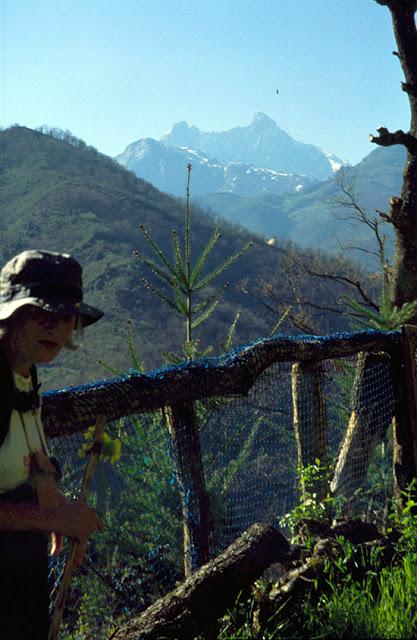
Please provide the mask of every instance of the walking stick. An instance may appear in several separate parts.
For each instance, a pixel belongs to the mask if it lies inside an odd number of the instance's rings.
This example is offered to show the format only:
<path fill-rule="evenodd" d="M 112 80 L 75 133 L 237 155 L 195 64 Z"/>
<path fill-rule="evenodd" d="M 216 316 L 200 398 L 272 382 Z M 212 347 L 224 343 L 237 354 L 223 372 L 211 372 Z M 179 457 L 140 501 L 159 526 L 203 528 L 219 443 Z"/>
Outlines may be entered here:
<path fill-rule="evenodd" d="M 80 543 L 73 537 L 69 544 L 66 562 L 58 592 L 54 612 L 49 631 L 48 640 L 57 640 L 62 619 L 64 607 L 72 575 L 75 569 L 75 560 Z M 80 497 L 87 499 L 90 490 L 90 486 L 101 451 L 102 445 L 101 443 L 104 431 L 105 421 L 105 416 L 99 415 L 96 421 L 93 439 L 93 443 L 89 453 L 89 459 L 85 471 L 80 494 Z"/>

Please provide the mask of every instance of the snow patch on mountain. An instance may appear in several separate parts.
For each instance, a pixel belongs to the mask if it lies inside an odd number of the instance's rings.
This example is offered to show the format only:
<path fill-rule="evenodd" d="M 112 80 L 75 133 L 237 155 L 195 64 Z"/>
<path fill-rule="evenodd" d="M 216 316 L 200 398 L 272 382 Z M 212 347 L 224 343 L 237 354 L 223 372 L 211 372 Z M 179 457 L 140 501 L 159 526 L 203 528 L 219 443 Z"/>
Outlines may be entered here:
<path fill-rule="evenodd" d="M 332 169 L 333 173 L 335 173 L 345 166 L 350 166 L 349 163 L 345 162 L 333 154 L 331 153 L 325 152 L 326 157 L 327 157 Z"/>
<path fill-rule="evenodd" d="M 192 164 L 192 193 L 199 196 L 217 192 L 225 192 L 243 196 L 252 196 L 264 193 L 278 195 L 301 190 L 318 181 L 309 176 L 263 168 L 242 162 L 222 161 L 214 157 L 210 157 L 199 150 L 185 146 L 179 148 L 151 139 L 143 139 L 129 145 L 123 154 L 117 157 L 118 162 L 161 190 L 180 196 L 184 195 L 183 188 L 185 171 L 187 164 Z"/>

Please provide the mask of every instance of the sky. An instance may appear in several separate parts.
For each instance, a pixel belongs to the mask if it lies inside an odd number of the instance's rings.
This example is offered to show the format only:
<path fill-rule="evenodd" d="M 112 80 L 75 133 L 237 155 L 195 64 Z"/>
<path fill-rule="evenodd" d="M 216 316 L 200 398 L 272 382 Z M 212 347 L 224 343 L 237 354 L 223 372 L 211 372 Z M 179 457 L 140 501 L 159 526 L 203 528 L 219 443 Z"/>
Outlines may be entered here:
<path fill-rule="evenodd" d="M 250 124 L 255 112 L 263 112 L 297 140 L 316 145 L 354 165 L 375 148 L 367 138 L 380 125 L 392 130 L 409 128 L 409 109 L 407 97 L 399 85 L 403 77 L 398 58 L 391 54 L 395 47 L 389 10 L 372 0 L 0 0 L 0 126 L 6 127 L 16 123 L 33 128 L 46 125 L 67 130 L 107 155 L 114 156 L 122 152 L 129 143 L 144 137 L 159 139 L 177 122 L 184 120 L 204 131 L 221 131 Z"/>

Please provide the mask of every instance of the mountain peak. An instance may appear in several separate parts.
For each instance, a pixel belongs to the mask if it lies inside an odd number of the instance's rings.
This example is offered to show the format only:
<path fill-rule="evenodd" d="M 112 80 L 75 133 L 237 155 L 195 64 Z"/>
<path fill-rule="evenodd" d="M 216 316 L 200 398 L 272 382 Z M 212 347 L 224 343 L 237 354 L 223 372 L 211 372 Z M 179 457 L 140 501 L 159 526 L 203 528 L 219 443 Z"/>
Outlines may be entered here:
<path fill-rule="evenodd" d="M 161 138 L 162 143 L 178 147 L 186 146 L 199 148 L 200 132 L 194 125 L 190 125 L 185 121 L 181 121 L 174 124 L 170 132 Z"/>
<path fill-rule="evenodd" d="M 259 111 L 253 117 L 251 124 L 244 127 L 238 126 L 224 132 L 208 132 L 202 131 L 184 121 L 179 122 L 174 125 L 172 131 L 159 140 L 166 146 L 197 150 L 207 158 L 216 159 L 223 162 L 238 162 L 272 170 L 282 173 L 291 173 L 310 176 L 319 180 L 324 180 L 332 175 L 332 164 L 329 159 L 319 148 L 296 141 L 292 137 L 279 127 L 275 121 L 264 113 Z"/>
<path fill-rule="evenodd" d="M 187 131 L 191 128 L 189 124 L 185 121 L 181 121 L 176 123 L 175 123 L 172 128 L 171 132 L 178 132 Z"/>
<path fill-rule="evenodd" d="M 252 120 L 251 125 L 260 125 L 264 126 L 266 125 L 275 127 L 277 126 L 275 121 L 273 120 L 263 112 L 256 112 Z"/>

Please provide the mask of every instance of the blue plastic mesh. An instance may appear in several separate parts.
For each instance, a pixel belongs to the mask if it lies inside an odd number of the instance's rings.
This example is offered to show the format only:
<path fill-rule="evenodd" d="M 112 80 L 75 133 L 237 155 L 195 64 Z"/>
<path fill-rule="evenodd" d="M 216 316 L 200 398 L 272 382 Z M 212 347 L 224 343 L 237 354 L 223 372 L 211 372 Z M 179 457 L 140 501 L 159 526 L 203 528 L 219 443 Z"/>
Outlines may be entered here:
<path fill-rule="evenodd" d="M 142 375 L 132 371 L 121 377 L 43 394 L 43 417 L 51 448 L 63 466 L 65 492 L 76 497 L 85 464 L 76 453 L 83 440 L 82 434 L 100 412 L 108 415 L 108 430 L 122 439 L 122 455 L 118 464 L 100 463 L 93 482 L 91 501 L 105 522 L 107 531 L 93 538 L 83 567 L 74 577 L 65 616 L 63 638 L 106 637 L 114 627 L 152 603 L 183 578 L 183 512 L 189 508 L 192 519 L 195 513 L 191 485 L 184 477 L 180 494 L 178 453 L 164 419 L 163 408 L 192 402 L 197 420 L 203 471 L 210 502 L 210 553 L 214 557 L 254 522 L 278 523 L 281 517 L 295 506 L 299 497 L 297 479 L 298 456 L 294 425 L 294 407 L 296 402 L 305 460 L 313 460 L 318 446 L 325 450 L 329 461 L 338 463 L 337 490 L 348 497 L 349 511 L 377 521 L 391 492 L 390 429 L 395 399 L 390 370 L 390 354 L 398 348 L 401 332 L 368 332 L 327 336 L 275 337 L 257 341 L 221 356 L 164 368 Z M 54 594 L 65 556 L 51 565 L 51 584 Z M 353 432 L 347 462 L 344 458 L 349 429 Z M 308 364 L 301 372 L 294 365 L 300 360 Z M 323 431 L 319 445 L 316 438 L 319 426 Z M 359 355 L 351 354 L 353 342 Z M 313 387 L 317 379 L 321 389 Z M 372 485 L 368 480 L 371 467 Z"/>

